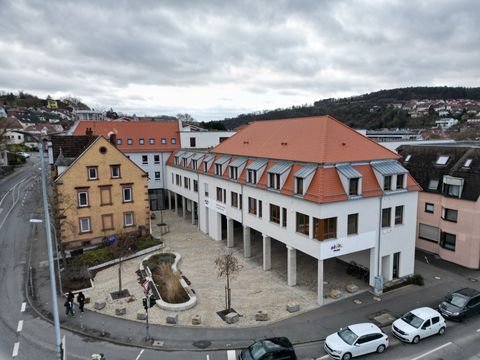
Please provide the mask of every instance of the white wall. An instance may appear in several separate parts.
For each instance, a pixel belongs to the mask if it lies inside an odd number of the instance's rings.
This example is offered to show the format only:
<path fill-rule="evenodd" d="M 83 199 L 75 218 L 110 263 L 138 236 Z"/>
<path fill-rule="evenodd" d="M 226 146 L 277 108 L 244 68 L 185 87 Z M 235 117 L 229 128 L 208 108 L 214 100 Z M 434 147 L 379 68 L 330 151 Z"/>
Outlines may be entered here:
<path fill-rule="evenodd" d="M 180 134 L 181 148 L 192 148 L 190 145 L 190 138 L 196 138 L 196 143 L 194 148 L 200 148 L 198 149 L 209 148 L 214 147 L 220 143 L 220 138 L 227 138 L 236 133 L 232 131 L 207 131 L 203 132 L 187 131 L 181 131 Z"/>
<path fill-rule="evenodd" d="M 148 173 L 149 177 L 148 184 L 148 189 L 167 189 L 166 176 L 166 164 L 171 152 L 154 152 L 134 153 L 130 153 L 126 152 L 125 155 L 129 157 L 133 162 L 141 168 Z M 147 154 L 148 160 L 148 164 L 142 164 L 142 156 Z M 154 163 L 154 155 L 159 155 L 160 159 L 159 163 L 157 164 Z M 157 172 L 160 171 L 160 180 L 155 180 L 155 172 Z"/>

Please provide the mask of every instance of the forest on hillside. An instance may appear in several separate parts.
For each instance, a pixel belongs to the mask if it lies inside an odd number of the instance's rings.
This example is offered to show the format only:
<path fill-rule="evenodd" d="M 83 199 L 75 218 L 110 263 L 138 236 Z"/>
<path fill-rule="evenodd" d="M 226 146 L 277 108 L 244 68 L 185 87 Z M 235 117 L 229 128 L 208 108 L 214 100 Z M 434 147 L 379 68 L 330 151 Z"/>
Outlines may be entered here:
<path fill-rule="evenodd" d="M 32 95 L 22 91 L 20 91 L 16 94 L 12 93 L 13 92 L 0 91 L 0 106 L 14 107 L 35 108 L 41 108 L 47 106 L 47 99 L 51 99 L 50 95 L 46 99 L 42 99 L 34 95 Z M 84 110 L 89 110 L 89 107 L 80 100 L 76 98 L 72 97 L 64 97 L 60 99 L 56 99 L 59 109 L 72 109 L 72 108 Z"/>
<path fill-rule="evenodd" d="M 331 98 L 317 101 L 312 105 L 293 106 L 288 108 L 269 110 L 240 115 L 234 118 L 227 118 L 222 121 L 226 129 L 234 129 L 251 121 L 326 115 L 330 115 L 352 127 L 370 129 L 393 128 L 420 128 L 428 126 L 433 126 L 439 117 L 435 112 L 430 112 L 424 116 L 413 118 L 404 110 L 396 108 L 391 104 L 398 103 L 404 103 L 411 100 L 429 99 L 434 100 L 446 100 L 461 99 L 480 100 L 480 88 L 452 87 L 409 87 L 387 90 L 382 90 L 358 96 L 336 99 Z"/>

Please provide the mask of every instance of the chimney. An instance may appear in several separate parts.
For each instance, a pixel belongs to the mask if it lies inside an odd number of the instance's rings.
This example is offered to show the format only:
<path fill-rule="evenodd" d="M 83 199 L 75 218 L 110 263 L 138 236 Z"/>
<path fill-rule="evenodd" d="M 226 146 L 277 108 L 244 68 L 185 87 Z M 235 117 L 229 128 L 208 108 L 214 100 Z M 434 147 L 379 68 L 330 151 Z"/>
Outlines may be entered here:
<path fill-rule="evenodd" d="M 116 146 L 117 142 L 116 139 L 116 135 L 115 133 L 111 133 L 110 135 L 109 133 L 109 142 L 114 146 Z"/>
<path fill-rule="evenodd" d="M 92 128 L 86 128 L 86 135 L 88 136 L 92 136 L 93 134 Z"/>

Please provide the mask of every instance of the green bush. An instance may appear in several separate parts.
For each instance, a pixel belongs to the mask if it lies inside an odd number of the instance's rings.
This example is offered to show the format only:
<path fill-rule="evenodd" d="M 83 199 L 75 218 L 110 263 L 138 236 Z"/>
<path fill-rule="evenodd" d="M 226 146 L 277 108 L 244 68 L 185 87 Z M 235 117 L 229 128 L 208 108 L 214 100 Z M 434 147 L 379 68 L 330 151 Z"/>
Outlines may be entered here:
<path fill-rule="evenodd" d="M 408 278 L 407 283 L 410 284 L 414 285 L 423 286 L 424 284 L 424 279 L 422 275 L 420 274 L 414 274 Z"/>

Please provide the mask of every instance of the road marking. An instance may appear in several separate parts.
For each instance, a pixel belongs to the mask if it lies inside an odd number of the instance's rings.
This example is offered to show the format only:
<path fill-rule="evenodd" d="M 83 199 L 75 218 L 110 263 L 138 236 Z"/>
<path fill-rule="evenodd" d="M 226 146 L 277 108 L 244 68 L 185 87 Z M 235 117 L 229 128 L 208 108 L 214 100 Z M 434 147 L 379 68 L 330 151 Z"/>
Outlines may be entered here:
<path fill-rule="evenodd" d="M 480 329 L 477 329 L 476 332 L 480 332 Z"/>
<path fill-rule="evenodd" d="M 144 351 L 144 349 L 142 349 L 136 358 L 136 360 L 138 360 L 140 358 Z"/>
<path fill-rule="evenodd" d="M 330 356 L 329 355 L 325 355 L 321 357 L 316 359 L 317 360 L 325 360 L 330 358 Z"/>
<path fill-rule="evenodd" d="M 21 306 L 21 312 L 25 312 L 26 308 L 26 302 L 23 302 Z"/>
<path fill-rule="evenodd" d="M 452 344 L 452 342 L 448 342 L 448 343 L 442 345 L 427 352 L 415 358 L 411 359 L 412 360 L 417 360 L 433 353 L 439 350 Z"/>
<path fill-rule="evenodd" d="M 17 332 L 21 332 L 23 328 L 23 320 L 19 320 L 17 327 Z"/>
<path fill-rule="evenodd" d="M 227 350 L 227 360 L 235 360 L 236 358 L 236 351 L 234 350 Z"/>
<path fill-rule="evenodd" d="M 19 348 L 19 344 L 20 346 L 19 342 L 16 342 L 14 345 L 13 351 L 12 353 L 12 357 L 16 357 L 18 354 Z"/>
<path fill-rule="evenodd" d="M 206 360 L 210 360 L 208 353 L 206 356 Z"/>

